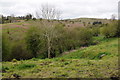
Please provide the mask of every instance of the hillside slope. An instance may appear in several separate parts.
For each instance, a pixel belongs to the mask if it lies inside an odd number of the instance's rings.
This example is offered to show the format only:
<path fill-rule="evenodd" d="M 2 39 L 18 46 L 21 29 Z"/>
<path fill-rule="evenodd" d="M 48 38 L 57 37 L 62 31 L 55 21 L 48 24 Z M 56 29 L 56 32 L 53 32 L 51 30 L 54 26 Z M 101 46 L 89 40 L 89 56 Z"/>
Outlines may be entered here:
<path fill-rule="evenodd" d="M 64 55 L 64 56 L 52 59 L 38 59 L 34 58 L 29 60 L 22 60 L 20 61 L 14 60 L 10 62 L 3 62 L 3 69 L 2 67 L 3 74 L 2 72 L 3 78 L 14 78 L 13 74 L 16 74 L 21 76 L 21 78 L 104 78 L 117 77 L 118 75 L 118 38 L 114 38 L 110 39 L 103 40 L 97 45 L 91 46 L 84 49 L 78 50 L 74 52 Z M 105 54 L 105 56 L 104 57 L 100 59 L 99 56 L 103 54 Z"/>
<path fill-rule="evenodd" d="M 99 44 L 90 46 L 88 47 L 86 47 L 82 49 L 78 49 L 77 51 L 71 52 L 69 54 L 61 56 L 61 58 L 70 59 L 82 59 L 80 58 L 89 59 L 98 59 L 101 57 L 99 56 L 105 54 L 105 56 L 101 59 L 107 59 L 111 58 L 118 57 L 118 38 L 105 39 L 101 38 L 98 37 L 97 42 L 101 42 Z"/>

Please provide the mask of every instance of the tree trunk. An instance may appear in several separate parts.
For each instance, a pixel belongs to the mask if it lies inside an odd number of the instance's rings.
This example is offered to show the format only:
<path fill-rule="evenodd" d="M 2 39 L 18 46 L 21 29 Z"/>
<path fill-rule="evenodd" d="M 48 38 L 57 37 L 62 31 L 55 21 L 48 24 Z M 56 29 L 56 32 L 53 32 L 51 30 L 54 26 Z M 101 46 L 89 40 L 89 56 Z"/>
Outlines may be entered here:
<path fill-rule="evenodd" d="M 51 49 L 50 40 L 48 36 L 48 58 L 51 58 L 51 52 L 50 54 Z"/>

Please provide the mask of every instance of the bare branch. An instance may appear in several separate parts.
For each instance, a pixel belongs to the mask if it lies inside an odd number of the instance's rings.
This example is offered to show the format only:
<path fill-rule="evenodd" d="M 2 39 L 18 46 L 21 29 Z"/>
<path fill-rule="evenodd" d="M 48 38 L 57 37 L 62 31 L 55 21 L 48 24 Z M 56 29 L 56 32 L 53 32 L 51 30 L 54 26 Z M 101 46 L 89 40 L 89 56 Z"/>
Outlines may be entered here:
<path fill-rule="evenodd" d="M 40 18 L 41 16 L 41 18 L 50 20 L 54 19 L 58 19 L 59 20 L 61 15 L 61 11 L 57 10 L 55 6 L 46 4 L 42 5 L 41 4 L 41 9 L 40 7 L 38 11 L 37 9 L 36 16 L 38 18 Z"/>

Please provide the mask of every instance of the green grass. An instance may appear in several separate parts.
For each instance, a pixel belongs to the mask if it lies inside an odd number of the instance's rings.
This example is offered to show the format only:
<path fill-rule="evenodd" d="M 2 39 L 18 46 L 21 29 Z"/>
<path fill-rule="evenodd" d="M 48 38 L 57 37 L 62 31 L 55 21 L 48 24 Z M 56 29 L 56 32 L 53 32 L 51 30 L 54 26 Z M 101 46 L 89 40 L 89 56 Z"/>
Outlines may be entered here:
<path fill-rule="evenodd" d="M 3 73 L 2 72 L 3 78 L 13 78 L 12 74 L 16 73 L 17 74 L 21 76 L 23 78 L 104 78 L 117 77 L 118 75 L 118 42 L 118 38 L 106 39 L 99 38 L 98 41 L 100 41 L 99 44 L 90 46 L 84 49 L 81 49 L 76 51 L 62 56 L 57 58 L 49 59 L 38 59 L 34 58 L 29 60 L 24 60 L 13 62 L 3 62 L 3 70 L 7 71 Z M 106 54 L 103 58 L 99 59 L 99 56 L 103 54 Z"/>
<path fill-rule="evenodd" d="M 100 43 L 96 45 L 90 46 L 81 50 L 81 49 L 74 52 L 70 53 L 66 55 L 61 56 L 61 58 L 70 59 L 81 59 L 83 58 L 86 59 L 84 58 L 89 59 L 94 59 L 99 58 L 100 55 L 105 54 L 106 56 L 102 58 L 108 58 L 109 56 L 109 58 L 118 56 L 118 39 L 116 38 L 112 38 L 110 39 L 106 39 L 102 40 L 102 39 L 97 40 L 101 42 Z"/>
<path fill-rule="evenodd" d="M 18 64 L 15 68 L 20 70 L 23 69 L 27 69 L 32 68 L 36 66 L 35 64 L 20 64 L 19 66 Z"/>

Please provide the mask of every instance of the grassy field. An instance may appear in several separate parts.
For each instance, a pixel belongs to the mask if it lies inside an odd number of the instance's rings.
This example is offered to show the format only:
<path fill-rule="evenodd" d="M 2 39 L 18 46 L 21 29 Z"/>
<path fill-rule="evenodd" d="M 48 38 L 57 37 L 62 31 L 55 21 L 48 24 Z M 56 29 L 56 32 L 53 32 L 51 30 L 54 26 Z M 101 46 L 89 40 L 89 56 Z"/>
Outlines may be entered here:
<path fill-rule="evenodd" d="M 13 75 L 13 74 L 17 74 L 18 75 L 22 77 L 20 78 L 104 78 L 117 77 L 118 75 L 118 69 L 119 71 L 118 64 L 118 38 L 104 39 L 100 37 L 101 38 L 95 38 L 95 40 L 99 42 L 98 43 L 97 45 L 92 45 L 88 47 L 82 48 L 84 49 L 79 49 L 72 52 L 72 51 L 67 54 L 62 55 L 59 57 L 51 59 L 39 59 L 35 58 L 28 60 L 22 60 L 20 61 L 14 60 L 10 62 L 4 62 L 2 63 L 3 67 L 2 69 L 3 73 L 2 74 L 3 78 L 14 78 Z M 102 55 L 104 54 L 105 56 L 101 58 L 99 57 Z"/>

